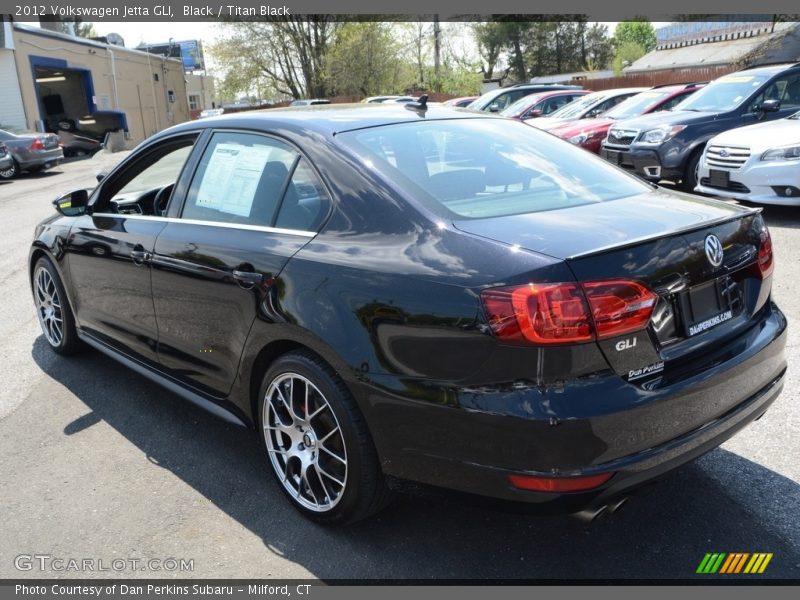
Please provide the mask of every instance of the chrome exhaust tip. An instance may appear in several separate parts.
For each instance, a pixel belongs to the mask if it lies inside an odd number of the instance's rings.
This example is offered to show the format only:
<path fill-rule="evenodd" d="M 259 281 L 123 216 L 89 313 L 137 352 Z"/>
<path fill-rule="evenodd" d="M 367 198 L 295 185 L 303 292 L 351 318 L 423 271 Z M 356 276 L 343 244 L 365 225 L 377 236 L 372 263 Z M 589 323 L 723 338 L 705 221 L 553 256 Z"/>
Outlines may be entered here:
<path fill-rule="evenodd" d="M 601 505 L 603 506 L 586 509 L 572 514 L 572 516 L 585 523 L 590 523 L 596 520 L 605 514 L 608 509 L 608 505 Z"/>
<path fill-rule="evenodd" d="M 608 513 L 613 514 L 620 510 L 623 505 L 627 502 L 629 498 L 627 495 L 613 502 L 608 505 Z"/>

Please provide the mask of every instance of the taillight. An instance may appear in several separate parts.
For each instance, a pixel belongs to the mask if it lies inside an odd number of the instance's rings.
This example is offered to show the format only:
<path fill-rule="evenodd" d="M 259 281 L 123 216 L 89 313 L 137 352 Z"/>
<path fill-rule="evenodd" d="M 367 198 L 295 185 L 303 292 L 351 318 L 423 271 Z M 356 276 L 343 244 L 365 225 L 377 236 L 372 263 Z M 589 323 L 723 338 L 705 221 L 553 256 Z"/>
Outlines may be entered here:
<path fill-rule="evenodd" d="M 43 150 L 45 147 L 41 139 L 37 138 L 31 143 L 30 149 L 33 150 Z"/>
<path fill-rule="evenodd" d="M 502 342 L 522 344 L 531 343 L 536 345 L 581 343 L 620 335 L 645 328 L 649 322 L 658 296 L 638 282 L 626 280 L 606 280 L 580 284 L 570 283 L 529 284 L 522 286 L 485 289 L 481 295 L 492 331 Z"/>
<path fill-rule="evenodd" d="M 771 275 L 774 269 L 774 257 L 771 236 L 767 228 L 765 226 L 760 235 L 760 243 L 758 251 L 758 267 L 762 279 L 764 279 Z"/>
<path fill-rule="evenodd" d="M 590 306 L 596 334 L 599 339 L 612 337 L 644 329 L 649 322 L 657 299 L 657 295 L 638 282 L 626 280 L 611 280 L 605 281 L 590 282 L 581 284 Z"/>
<path fill-rule="evenodd" d="M 520 343 L 531 342 L 535 344 L 561 344 L 587 342 L 594 339 L 592 332 L 585 298 L 578 285 L 569 283 L 555 283 L 551 284 L 532 284 L 516 287 L 487 289 L 481 295 L 487 310 L 490 325 L 496 335 L 504 341 Z"/>

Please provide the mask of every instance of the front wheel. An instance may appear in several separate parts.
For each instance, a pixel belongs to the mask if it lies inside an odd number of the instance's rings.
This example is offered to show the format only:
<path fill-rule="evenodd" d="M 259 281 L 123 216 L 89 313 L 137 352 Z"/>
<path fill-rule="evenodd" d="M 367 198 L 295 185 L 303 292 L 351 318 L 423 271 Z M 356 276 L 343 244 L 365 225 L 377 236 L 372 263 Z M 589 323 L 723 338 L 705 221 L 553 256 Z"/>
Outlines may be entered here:
<path fill-rule="evenodd" d="M 262 442 L 274 474 L 283 491 L 298 510 L 306 516 L 322 524 L 337 525 L 351 523 L 365 518 L 383 508 L 391 498 L 383 477 L 372 440 L 359 409 L 346 387 L 333 370 L 316 356 L 307 352 L 295 352 L 283 356 L 274 363 L 265 375 L 259 391 L 259 418 Z"/>
<path fill-rule="evenodd" d="M 33 284 L 34 300 L 41 329 L 51 349 L 58 354 L 69 355 L 76 353 L 80 348 L 80 341 L 77 334 L 74 317 L 70 308 L 64 288 L 57 271 L 52 262 L 47 257 L 42 257 L 36 262 L 33 275 Z"/>

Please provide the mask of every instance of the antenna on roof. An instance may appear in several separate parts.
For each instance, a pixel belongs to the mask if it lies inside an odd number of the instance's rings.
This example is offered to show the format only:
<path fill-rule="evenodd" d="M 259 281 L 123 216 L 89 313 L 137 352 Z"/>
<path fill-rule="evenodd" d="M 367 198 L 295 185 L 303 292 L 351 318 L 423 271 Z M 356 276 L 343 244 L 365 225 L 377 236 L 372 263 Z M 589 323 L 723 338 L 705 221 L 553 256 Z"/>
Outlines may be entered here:
<path fill-rule="evenodd" d="M 428 94 L 423 94 L 415 101 L 406 103 L 405 107 L 410 110 L 419 111 L 425 112 L 427 109 Z"/>

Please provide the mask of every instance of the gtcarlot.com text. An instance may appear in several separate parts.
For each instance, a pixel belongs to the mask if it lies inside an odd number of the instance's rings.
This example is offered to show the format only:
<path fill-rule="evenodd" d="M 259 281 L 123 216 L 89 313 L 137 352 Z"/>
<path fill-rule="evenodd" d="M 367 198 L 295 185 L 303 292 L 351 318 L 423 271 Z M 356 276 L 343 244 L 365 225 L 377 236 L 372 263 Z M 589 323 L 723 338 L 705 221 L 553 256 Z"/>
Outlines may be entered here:
<path fill-rule="evenodd" d="M 47 554 L 20 554 L 15 557 L 14 566 L 19 571 L 35 571 L 60 573 L 67 572 L 114 572 L 118 573 L 134 571 L 143 572 L 194 572 L 194 560 L 179 558 L 127 558 L 117 557 L 110 559 L 81 557 L 83 558 L 54 556 Z"/>

